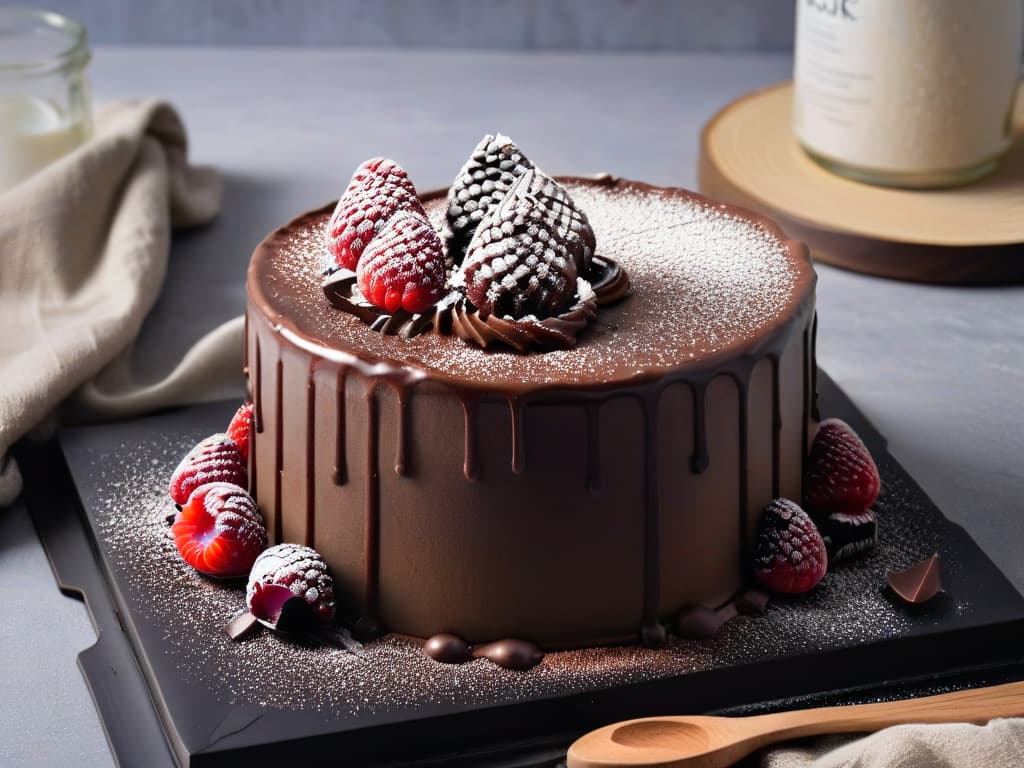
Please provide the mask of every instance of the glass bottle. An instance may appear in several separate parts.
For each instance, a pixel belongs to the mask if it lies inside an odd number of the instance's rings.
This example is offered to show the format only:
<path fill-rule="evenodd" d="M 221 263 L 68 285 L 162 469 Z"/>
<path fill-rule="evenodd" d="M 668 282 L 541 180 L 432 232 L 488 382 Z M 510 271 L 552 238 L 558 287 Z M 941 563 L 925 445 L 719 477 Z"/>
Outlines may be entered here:
<path fill-rule="evenodd" d="M 80 24 L 55 13 L 22 8 L 0 8 L 0 193 L 5 191 L 86 141 L 92 133 L 91 97 L 86 72 L 90 57 L 85 30 Z"/>
<path fill-rule="evenodd" d="M 793 127 L 799 141 L 810 156 L 832 171 L 869 183 L 907 187 L 941 187 L 969 182 L 991 171 L 1011 144 L 1011 117 L 1020 71 L 1024 0 L 797 0 Z"/>

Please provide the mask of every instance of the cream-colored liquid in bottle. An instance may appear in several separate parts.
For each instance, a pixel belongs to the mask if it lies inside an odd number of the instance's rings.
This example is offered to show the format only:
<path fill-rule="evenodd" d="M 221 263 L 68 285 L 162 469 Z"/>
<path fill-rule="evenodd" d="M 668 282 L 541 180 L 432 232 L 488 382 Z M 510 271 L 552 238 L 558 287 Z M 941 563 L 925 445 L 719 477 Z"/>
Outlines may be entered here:
<path fill-rule="evenodd" d="M 966 182 L 992 169 L 1011 141 L 1010 117 L 1020 70 L 1024 0 L 797 0 L 793 128 L 800 143 L 816 160 L 840 173 L 869 182 L 902 186 L 939 186 Z"/>
<path fill-rule="evenodd" d="M 88 138 L 90 127 L 84 118 L 70 119 L 56 106 L 44 99 L 16 94 L 0 94 L 0 191 L 6 190 L 75 148 Z"/>

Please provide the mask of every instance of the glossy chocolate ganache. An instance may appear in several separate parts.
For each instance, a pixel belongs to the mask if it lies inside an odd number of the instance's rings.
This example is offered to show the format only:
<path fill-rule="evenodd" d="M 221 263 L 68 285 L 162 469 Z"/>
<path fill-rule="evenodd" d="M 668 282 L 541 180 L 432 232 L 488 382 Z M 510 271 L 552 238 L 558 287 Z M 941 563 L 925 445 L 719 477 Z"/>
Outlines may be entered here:
<path fill-rule="evenodd" d="M 248 274 L 247 367 L 255 418 L 250 483 L 273 540 L 305 544 L 320 550 L 334 574 L 339 607 L 375 626 L 423 638 L 446 632 L 474 644 L 518 637 L 546 649 L 637 641 L 658 644 L 664 623 L 694 604 L 716 608 L 743 589 L 757 514 L 773 496 L 799 497 L 814 396 L 814 272 L 805 246 L 789 241 L 768 221 L 681 190 L 606 177 L 558 179 L 587 216 L 596 236 L 595 262 L 622 265 L 632 286 L 628 295 L 598 310 L 568 348 L 521 352 L 501 343 L 483 348 L 451 333 L 383 333 L 364 318 L 332 306 L 321 286 L 323 232 L 332 207 L 306 213 L 270 235 L 255 251 Z M 445 191 L 422 196 L 427 215 L 439 231 L 445 223 Z"/>

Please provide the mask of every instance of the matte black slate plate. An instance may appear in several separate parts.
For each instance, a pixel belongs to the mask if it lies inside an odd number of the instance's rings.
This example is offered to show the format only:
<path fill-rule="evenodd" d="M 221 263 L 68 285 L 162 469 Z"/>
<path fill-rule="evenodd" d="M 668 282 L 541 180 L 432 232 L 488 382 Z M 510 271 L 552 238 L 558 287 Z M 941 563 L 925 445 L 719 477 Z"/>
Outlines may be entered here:
<path fill-rule="evenodd" d="M 874 555 L 831 573 L 811 597 L 775 603 L 764 617 L 739 617 L 710 642 L 673 641 L 664 649 L 617 648 L 549 655 L 541 667 L 526 673 L 504 672 L 481 660 L 462 668 L 428 662 L 411 640 L 390 636 L 367 647 L 364 657 L 292 645 L 268 634 L 232 645 L 219 629 L 244 602 L 241 588 L 202 579 L 178 562 L 159 522 L 167 511 L 166 480 L 181 454 L 204 435 L 223 429 L 237 403 L 200 405 L 120 424 L 68 430 L 60 436 L 67 467 L 56 444 L 20 449 L 28 503 L 62 590 L 83 594 L 99 631 L 99 642 L 79 656 L 117 760 L 123 765 L 229 766 L 325 756 L 353 765 L 539 765 L 557 763 L 571 739 L 592 727 L 626 717 L 732 709 L 746 711 L 930 692 L 1021 677 L 1024 600 L 960 527 L 948 522 L 886 451 L 883 439 L 826 376 L 820 378 L 822 412 L 846 419 L 859 431 L 881 467 L 885 491 L 878 505 L 883 544 Z M 947 594 L 925 608 L 908 610 L 883 592 L 884 569 L 907 564 L 935 549 L 944 557 Z"/>

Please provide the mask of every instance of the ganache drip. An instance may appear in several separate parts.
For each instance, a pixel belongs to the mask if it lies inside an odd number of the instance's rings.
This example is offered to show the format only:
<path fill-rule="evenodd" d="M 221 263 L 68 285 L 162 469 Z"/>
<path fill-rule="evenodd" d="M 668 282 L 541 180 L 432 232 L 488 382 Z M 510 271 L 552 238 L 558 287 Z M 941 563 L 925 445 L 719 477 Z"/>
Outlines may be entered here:
<path fill-rule="evenodd" d="M 401 310 L 391 314 L 373 305 L 360 293 L 355 272 L 343 269 L 335 269 L 326 275 L 322 285 L 326 297 L 334 307 L 357 317 L 375 331 L 408 339 L 427 332 L 457 336 L 463 340 L 481 347 L 504 344 L 518 351 L 563 349 L 574 346 L 579 335 L 588 324 L 596 319 L 599 308 L 615 303 L 625 297 L 630 287 L 629 275 L 615 260 L 601 256 L 593 257 L 587 279 L 577 278 L 577 291 L 572 304 L 560 314 L 542 319 L 531 317 L 517 319 L 491 314 L 484 318 L 459 289 L 453 290 L 425 312 L 412 314 Z"/>

